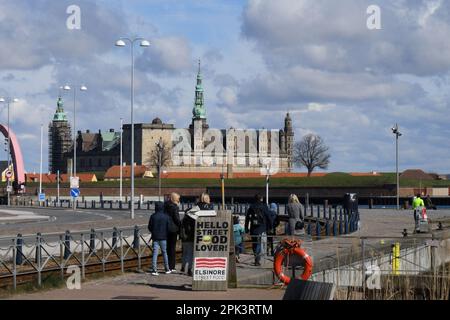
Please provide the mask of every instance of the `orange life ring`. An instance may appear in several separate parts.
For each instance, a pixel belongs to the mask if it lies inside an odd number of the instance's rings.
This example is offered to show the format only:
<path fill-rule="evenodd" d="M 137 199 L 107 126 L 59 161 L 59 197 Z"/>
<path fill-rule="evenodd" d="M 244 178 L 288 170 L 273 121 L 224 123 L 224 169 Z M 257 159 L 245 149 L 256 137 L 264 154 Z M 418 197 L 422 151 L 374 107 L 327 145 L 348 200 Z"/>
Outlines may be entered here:
<path fill-rule="evenodd" d="M 302 258 L 304 262 L 304 270 L 300 278 L 304 280 L 308 280 L 311 277 L 312 273 L 313 264 L 311 256 L 308 255 L 305 250 L 300 247 L 301 243 L 300 241 L 284 239 L 281 243 L 282 249 L 278 251 L 275 255 L 274 260 L 274 271 L 277 277 L 285 284 L 289 284 L 291 278 L 285 274 L 282 270 L 283 263 L 288 255 L 296 255 Z"/>

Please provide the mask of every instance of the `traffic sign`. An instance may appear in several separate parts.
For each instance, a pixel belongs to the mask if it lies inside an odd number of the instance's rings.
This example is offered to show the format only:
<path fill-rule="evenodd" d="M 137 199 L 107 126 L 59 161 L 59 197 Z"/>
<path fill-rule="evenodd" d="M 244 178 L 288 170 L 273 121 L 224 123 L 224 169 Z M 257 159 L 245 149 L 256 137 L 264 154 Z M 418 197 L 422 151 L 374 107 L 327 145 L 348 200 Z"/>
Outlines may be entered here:
<path fill-rule="evenodd" d="M 6 178 L 8 178 L 8 179 L 12 177 L 12 173 L 9 169 L 8 172 L 7 170 L 5 174 Z"/>
<path fill-rule="evenodd" d="M 80 197 L 79 196 L 80 194 L 80 190 L 77 188 L 71 188 L 70 195 L 74 198 Z"/>
<path fill-rule="evenodd" d="M 38 197 L 40 202 L 45 201 L 45 193 L 40 193 Z"/>
<path fill-rule="evenodd" d="M 8 185 L 7 188 L 7 192 L 12 192 L 13 191 L 13 187 L 10 185 Z"/>
<path fill-rule="evenodd" d="M 79 187 L 79 177 L 70 177 L 70 188 L 73 189 L 78 189 Z"/>

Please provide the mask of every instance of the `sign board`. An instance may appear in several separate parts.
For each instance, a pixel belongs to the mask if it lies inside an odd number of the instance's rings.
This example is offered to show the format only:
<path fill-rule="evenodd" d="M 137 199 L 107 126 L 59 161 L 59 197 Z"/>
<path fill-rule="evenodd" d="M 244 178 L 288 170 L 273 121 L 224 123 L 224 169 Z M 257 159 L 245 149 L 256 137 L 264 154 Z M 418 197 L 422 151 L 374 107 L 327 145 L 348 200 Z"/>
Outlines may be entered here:
<path fill-rule="evenodd" d="M 12 177 L 12 173 L 9 169 L 8 172 L 7 170 L 5 174 L 6 178 L 10 179 Z"/>
<path fill-rule="evenodd" d="M 8 185 L 6 190 L 8 191 L 6 192 L 12 192 L 13 191 L 13 187 L 10 185 Z"/>
<path fill-rule="evenodd" d="M 70 177 L 70 188 L 73 189 L 78 189 L 79 187 L 79 177 Z"/>
<path fill-rule="evenodd" d="M 192 290 L 197 291 L 226 291 L 228 288 L 230 266 L 235 267 L 235 263 L 231 264 L 231 260 L 235 259 L 234 255 L 230 256 L 230 252 L 234 252 L 234 246 L 232 249 L 233 242 L 229 239 L 233 237 L 232 213 L 228 211 L 219 211 L 216 216 L 198 216 L 195 223 L 194 256 L 194 262 Z"/>
<path fill-rule="evenodd" d="M 71 197 L 75 198 L 79 197 L 80 193 L 80 190 L 77 188 L 71 188 L 71 189 L 70 193 Z"/>
<path fill-rule="evenodd" d="M 39 200 L 37 201 L 43 202 L 41 201 L 45 201 L 45 193 L 40 193 L 38 197 Z"/>

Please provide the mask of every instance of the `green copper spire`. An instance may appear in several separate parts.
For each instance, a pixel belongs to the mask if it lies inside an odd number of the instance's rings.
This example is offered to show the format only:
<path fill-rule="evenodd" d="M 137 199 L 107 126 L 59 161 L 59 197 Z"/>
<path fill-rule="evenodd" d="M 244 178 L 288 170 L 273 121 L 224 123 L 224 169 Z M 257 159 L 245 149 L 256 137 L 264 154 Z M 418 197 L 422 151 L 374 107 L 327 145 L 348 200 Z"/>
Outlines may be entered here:
<path fill-rule="evenodd" d="M 58 97 L 57 104 L 57 109 L 54 115 L 53 120 L 54 121 L 67 121 L 67 117 L 64 111 L 63 106 L 63 102 L 61 97 Z"/>
<path fill-rule="evenodd" d="M 195 99 L 193 111 L 193 119 L 206 119 L 206 110 L 204 104 L 204 93 L 202 85 L 201 66 L 200 60 L 199 59 L 198 68 L 197 83 L 195 93 Z"/>

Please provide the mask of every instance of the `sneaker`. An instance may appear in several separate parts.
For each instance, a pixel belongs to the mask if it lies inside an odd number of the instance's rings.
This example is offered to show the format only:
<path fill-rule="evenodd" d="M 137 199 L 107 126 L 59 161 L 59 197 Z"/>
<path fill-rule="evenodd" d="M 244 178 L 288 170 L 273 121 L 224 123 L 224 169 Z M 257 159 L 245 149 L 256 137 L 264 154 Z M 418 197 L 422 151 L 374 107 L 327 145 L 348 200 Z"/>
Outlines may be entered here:
<path fill-rule="evenodd" d="M 165 274 L 170 274 L 173 272 L 171 270 L 167 270 L 166 272 L 165 270 Z"/>
<path fill-rule="evenodd" d="M 190 277 L 193 275 L 192 272 L 191 268 L 190 270 L 189 268 L 187 275 Z"/>
<path fill-rule="evenodd" d="M 185 272 L 185 268 L 183 266 L 180 270 L 181 273 L 184 273 Z"/>
<path fill-rule="evenodd" d="M 177 273 L 177 270 L 176 269 L 172 269 L 171 271 L 170 269 L 171 273 Z"/>
<path fill-rule="evenodd" d="M 259 262 L 255 262 L 255 264 L 253 265 L 257 266 L 261 266 L 261 263 Z"/>
<path fill-rule="evenodd" d="M 157 276 L 160 274 L 158 272 L 154 271 L 151 273 L 153 276 Z"/>

